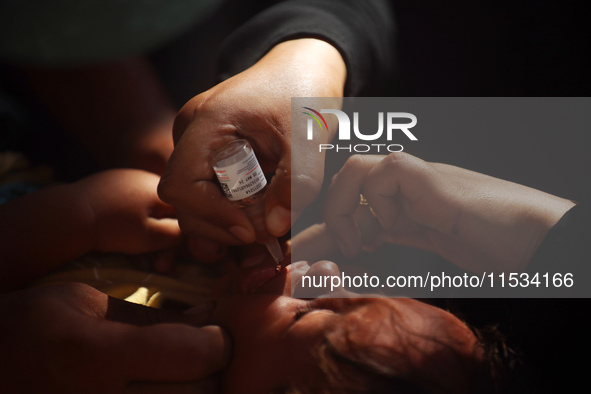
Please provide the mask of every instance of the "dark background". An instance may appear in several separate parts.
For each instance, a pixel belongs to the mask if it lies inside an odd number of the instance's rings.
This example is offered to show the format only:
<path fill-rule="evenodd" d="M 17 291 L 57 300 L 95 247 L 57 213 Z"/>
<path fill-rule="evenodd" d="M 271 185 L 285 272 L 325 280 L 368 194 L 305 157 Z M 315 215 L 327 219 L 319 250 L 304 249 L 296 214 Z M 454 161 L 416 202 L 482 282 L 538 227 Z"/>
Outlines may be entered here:
<path fill-rule="evenodd" d="M 441 1 L 394 1 L 398 26 L 398 72 L 387 96 L 590 96 L 590 34 L 588 21 L 591 9 L 589 2 L 527 1 Z M 588 353 L 586 313 L 591 306 L 589 300 L 513 300 L 464 299 L 452 301 L 468 321 L 478 324 L 496 324 L 507 337 L 509 345 L 524 355 L 523 367 L 512 382 L 510 392 L 537 393 L 580 392 L 586 385 L 578 386 L 584 379 L 586 362 L 578 358 Z M 462 145 L 438 140 L 427 154 L 439 158 L 446 156 L 447 162 L 526 184 L 585 203 L 591 200 L 589 191 L 591 156 L 587 151 L 591 141 L 588 135 L 571 135 L 568 130 L 557 130 L 553 134 L 540 135 L 534 130 L 517 135 L 470 137 L 471 144 Z"/>

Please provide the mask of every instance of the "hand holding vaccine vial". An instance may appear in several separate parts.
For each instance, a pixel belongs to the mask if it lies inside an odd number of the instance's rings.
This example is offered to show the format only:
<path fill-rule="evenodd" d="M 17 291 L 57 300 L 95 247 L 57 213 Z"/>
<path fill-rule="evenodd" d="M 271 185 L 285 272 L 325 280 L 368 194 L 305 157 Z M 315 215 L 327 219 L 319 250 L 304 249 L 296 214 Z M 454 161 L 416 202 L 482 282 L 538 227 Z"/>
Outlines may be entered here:
<path fill-rule="evenodd" d="M 257 242 L 265 245 L 277 264 L 277 270 L 279 270 L 283 255 L 277 238 L 268 233 L 265 226 L 264 210 L 265 192 L 267 182 L 253 150 L 248 141 L 240 139 L 232 141 L 213 153 L 210 160 L 223 191 L 227 198 L 232 201 L 235 206 L 242 208 L 252 223 L 255 230 Z"/>

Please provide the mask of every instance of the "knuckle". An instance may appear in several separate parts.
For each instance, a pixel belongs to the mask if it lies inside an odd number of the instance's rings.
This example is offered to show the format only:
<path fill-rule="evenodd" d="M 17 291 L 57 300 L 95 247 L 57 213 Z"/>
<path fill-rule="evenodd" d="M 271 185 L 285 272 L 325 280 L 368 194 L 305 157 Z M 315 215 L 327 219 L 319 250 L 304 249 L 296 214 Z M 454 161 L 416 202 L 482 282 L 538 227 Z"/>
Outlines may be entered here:
<path fill-rule="evenodd" d="M 383 165 L 385 165 L 391 169 L 404 168 L 413 161 L 413 157 L 403 152 L 396 152 L 390 154 L 383 159 Z"/>
<path fill-rule="evenodd" d="M 343 165 L 343 170 L 345 171 L 349 171 L 356 170 L 362 167 L 366 164 L 367 160 L 361 155 L 354 155 L 350 157 L 349 157 L 344 166 Z"/>
<path fill-rule="evenodd" d="M 324 260 L 315 263 L 311 266 L 310 270 L 313 274 L 320 275 L 338 275 L 340 272 L 338 265 L 331 261 Z"/>
<path fill-rule="evenodd" d="M 434 175 L 436 171 L 432 164 L 409 154 L 400 152 L 389 154 L 380 165 L 381 169 L 385 169 L 390 173 L 395 172 L 402 177 L 417 177 L 421 178 L 432 176 Z"/>
<path fill-rule="evenodd" d="M 176 144 L 178 142 L 188 127 L 194 120 L 199 118 L 198 114 L 208 110 L 208 96 L 204 93 L 194 97 L 190 100 L 180 109 L 175 118 L 173 125 L 173 138 Z"/>

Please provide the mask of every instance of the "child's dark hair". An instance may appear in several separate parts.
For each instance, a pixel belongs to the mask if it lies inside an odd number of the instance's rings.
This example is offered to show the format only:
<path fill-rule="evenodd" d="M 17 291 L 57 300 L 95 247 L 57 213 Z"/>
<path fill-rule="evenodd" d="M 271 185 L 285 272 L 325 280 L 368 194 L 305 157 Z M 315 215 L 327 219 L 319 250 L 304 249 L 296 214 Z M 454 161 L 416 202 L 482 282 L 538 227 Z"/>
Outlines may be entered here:
<path fill-rule="evenodd" d="M 490 379 L 492 393 L 499 394 L 508 392 L 509 386 L 522 364 L 522 355 L 518 352 L 508 346 L 505 336 L 499 329 L 497 325 L 482 327 L 484 328 L 477 328 L 469 326 L 472 330 L 477 338 L 483 352 L 483 368 L 485 368 Z"/>

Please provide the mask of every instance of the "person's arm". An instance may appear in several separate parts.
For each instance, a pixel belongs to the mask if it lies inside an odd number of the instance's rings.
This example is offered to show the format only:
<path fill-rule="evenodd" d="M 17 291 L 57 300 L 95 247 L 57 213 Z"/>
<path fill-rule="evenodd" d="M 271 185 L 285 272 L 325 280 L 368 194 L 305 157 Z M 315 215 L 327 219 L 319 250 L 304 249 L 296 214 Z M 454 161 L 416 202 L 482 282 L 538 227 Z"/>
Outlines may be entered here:
<path fill-rule="evenodd" d="M 326 195 L 325 214 L 326 226 L 317 225 L 309 231 L 317 233 L 313 238 L 305 234 L 294 240 L 292 247 L 294 255 L 302 254 L 295 246 L 305 247 L 322 236 L 335 239 L 328 245 L 337 245 L 346 256 L 354 256 L 369 242 L 372 248 L 384 242 L 412 246 L 433 252 L 462 268 L 472 272 L 523 272 L 551 229 L 574 204 L 572 201 L 521 185 L 446 164 L 426 162 L 409 154 L 398 152 L 388 156 L 356 155 L 351 157 L 335 177 Z M 368 206 L 360 206 L 360 192 L 366 198 Z M 373 232 L 368 238 L 366 232 Z M 553 261 L 559 266 L 561 261 Z"/>
<path fill-rule="evenodd" d="M 234 32 L 225 41 L 219 58 L 218 75 L 220 79 L 224 80 L 245 70 L 254 64 L 279 43 L 299 38 L 314 38 L 325 41 L 338 50 L 345 62 L 347 70 L 347 78 L 344 92 L 344 96 L 355 96 L 362 92 L 374 92 L 392 77 L 395 57 L 395 29 L 394 14 L 389 1 L 379 0 L 299 0 L 279 2 L 257 15 Z"/>
<path fill-rule="evenodd" d="M 0 206 L 0 232 L 2 241 L 0 245 L 1 264 L 0 289 L 6 290 L 17 286 L 48 271 L 58 265 L 92 250 L 94 242 L 92 235 L 92 213 L 89 206 L 76 192 L 76 187 L 72 185 L 59 185 L 29 194 Z"/>
<path fill-rule="evenodd" d="M 3 392 L 52 393 L 214 393 L 218 391 L 216 373 L 229 363 L 231 352 L 231 341 L 224 329 L 213 325 L 203 326 L 214 308 L 211 304 L 204 304 L 186 313 L 156 309 L 112 298 L 87 285 L 75 283 L 61 285 L 31 288 L 0 295 L 0 347 L 0 376 Z"/>
<path fill-rule="evenodd" d="M 391 68 L 392 38 L 392 17 L 386 2 L 380 1 L 359 2 L 355 1 L 284 1 L 266 10 L 235 32 L 228 40 L 222 52 L 219 74 L 225 81 L 187 103 L 176 119 L 174 128 L 175 148 L 159 186 L 161 199 L 177 207 L 181 227 L 190 235 L 190 239 L 203 238 L 228 245 L 254 242 L 254 230 L 244 213 L 233 207 L 219 191 L 207 159 L 213 151 L 232 139 L 245 138 L 250 141 L 266 174 L 274 174 L 266 195 L 265 211 L 267 231 L 276 236 L 281 236 L 289 230 L 291 223 L 316 197 L 323 182 L 324 162 L 322 155 L 300 155 L 291 159 L 292 144 L 305 134 L 291 130 L 291 97 L 341 97 L 345 94 L 355 94 Z M 328 142 L 333 136 L 328 133 L 322 137 Z M 334 99 L 334 108 L 340 108 L 340 101 Z"/>
<path fill-rule="evenodd" d="M 64 263 L 91 251 L 139 253 L 161 250 L 176 245 L 182 238 L 174 214 L 173 208 L 161 202 L 156 195 L 157 175 L 137 170 L 113 170 L 91 176 L 75 183 L 55 186 L 32 193 L 0 206 L 0 291 L 15 288 L 46 273 Z"/>

